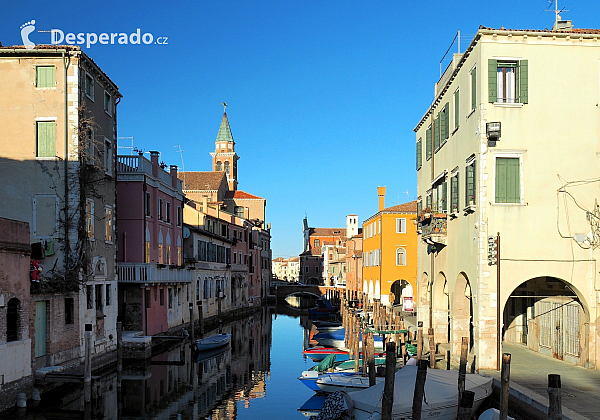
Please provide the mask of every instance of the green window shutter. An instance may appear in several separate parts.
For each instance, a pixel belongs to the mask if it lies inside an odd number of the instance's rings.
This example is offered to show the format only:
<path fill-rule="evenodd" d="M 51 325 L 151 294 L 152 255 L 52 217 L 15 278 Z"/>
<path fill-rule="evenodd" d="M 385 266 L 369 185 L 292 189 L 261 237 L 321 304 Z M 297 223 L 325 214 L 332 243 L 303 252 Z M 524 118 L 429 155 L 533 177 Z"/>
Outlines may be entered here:
<path fill-rule="evenodd" d="M 498 203 L 520 203 L 520 181 L 519 158 L 496 158 L 496 184 L 495 201 Z"/>
<path fill-rule="evenodd" d="M 474 203 L 476 199 L 476 167 L 476 162 L 474 162 L 466 167 L 466 172 L 465 201 L 465 205 L 469 205 L 469 203 L 472 199 Z"/>
<path fill-rule="evenodd" d="M 416 161 L 416 168 L 417 170 L 421 167 L 422 163 L 422 141 L 420 137 L 418 141 L 417 140 Z"/>
<path fill-rule="evenodd" d="M 460 101 L 459 98 L 459 90 L 457 90 L 454 95 L 454 129 L 457 129 L 459 126 L 459 108 Z"/>
<path fill-rule="evenodd" d="M 435 120 L 434 127 L 434 153 L 439 148 L 440 142 L 440 116 L 439 113 Z"/>
<path fill-rule="evenodd" d="M 449 104 L 448 101 L 445 105 L 445 110 L 443 116 L 444 119 L 443 124 L 444 135 L 443 138 L 444 140 L 449 138 Z"/>
<path fill-rule="evenodd" d="M 37 122 L 37 157 L 54 157 L 56 153 L 55 152 L 55 122 L 43 122 L 39 121 L 41 122 Z"/>
<path fill-rule="evenodd" d="M 497 102 L 497 69 L 498 67 L 497 60 L 493 59 L 488 59 L 488 80 L 489 102 L 492 103 Z"/>
<path fill-rule="evenodd" d="M 458 179 L 458 174 L 454 175 L 456 176 L 451 177 L 451 206 L 450 211 L 458 211 L 459 200 Z"/>
<path fill-rule="evenodd" d="M 428 128 L 426 131 L 426 159 L 430 159 L 432 155 L 432 135 L 431 128 Z"/>
<path fill-rule="evenodd" d="M 47 88 L 55 86 L 55 70 L 54 66 L 36 66 L 36 86 L 39 88 Z"/>
<path fill-rule="evenodd" d="M 447 203 L 447 183 L 445 180 L 442 184 L 442 202 L 441 207 L 442 212 L 447 212 L 448 208 Z"/>
<path fill-rule="evenodd" d="M 477 85 L 476 78 L 477 80 L 476 73 L 476 67 L 472 69 L 471 74 L 471 108 L 473 111 L 476 107 L 477 103 L 477 99 L 476 92 Z"/>
<path fill-rule="evenodd" d="M 519 102 L 524 104 L 528 104 L 528 60 L 521 60 L 519 63 Z"/>

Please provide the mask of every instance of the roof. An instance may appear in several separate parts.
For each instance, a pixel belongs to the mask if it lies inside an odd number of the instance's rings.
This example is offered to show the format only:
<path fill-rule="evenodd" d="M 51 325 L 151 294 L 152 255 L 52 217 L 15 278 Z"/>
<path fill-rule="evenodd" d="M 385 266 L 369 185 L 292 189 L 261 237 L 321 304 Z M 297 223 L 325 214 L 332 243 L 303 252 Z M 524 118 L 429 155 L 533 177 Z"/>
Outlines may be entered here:
<path fill-rule="evenodd" d="M 397 205 L 386 208 L 383 209 L 383 212 L 397 212 L 412 213 L 416 213 L 417 211 L 417 200 Z"/>
<path fill-rule="evenodd" d="M 185 183 L 183 186 L 183 190 L 218 190 L 222 183 L 226 183 L 226 176 L 225 172 L 178 172 L 178 178 L 183 181 L 185 178 Z"/>
<path fill-rule="evenodd" d="M 487 27 L 480 25 L 479 29 L 482 30 L 503 31 L 507 32 L 521 32 L 544 33 L 550 33 L 554 34 L 559 33 L 587 34 L 600 34 L 600 29 L 587 29 L 581 28 L 561 29 L 557 30 L 547 29 L 507 29 L 502 27 L 500 28 L 495 28 Z"/>
<path fill-rule="evenodd" d="M 346 237 L 346 229 L 344 228 L 310 228 L 310 236 L 327 236 Z M 336 233 L 333 232 L 338 232 Z"/>
<path fill-rule="evenodd" d="M 238 190 L 234 191 L 227 191 L 225 194 L 225 198 L 228 199 L 253 199 L 264 200 L 264 198 L 250 194 L 244 191 Z"/>
<path fill-rule="evenodd" d="M 220 142 L 224 141 L 229 142 L 234 142 L 231 131 L 226 112 L 224 112 L 220 127 L 217 135 L 216 142 Z"/>

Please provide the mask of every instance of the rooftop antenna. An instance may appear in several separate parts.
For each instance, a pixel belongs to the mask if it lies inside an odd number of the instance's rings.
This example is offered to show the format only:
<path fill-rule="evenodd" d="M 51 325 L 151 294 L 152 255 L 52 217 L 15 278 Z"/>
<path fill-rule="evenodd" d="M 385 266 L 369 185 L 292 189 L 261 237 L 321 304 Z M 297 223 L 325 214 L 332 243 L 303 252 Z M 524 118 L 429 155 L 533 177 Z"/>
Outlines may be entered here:
<path fill-rule="evenodd" d="M 185 170 L 184 166 L 183 153 L 185 150 L 182 150 L 180 145 L 175 145 L 174 147 L 178 148 L 178 150 L 180 154 L 182 163 L 183 181 L 184 188 L 185 190 L 186 181 L 186 177 Z"/>
<path fill-rule="evenodd" d="M 117 148 L 130 149 L 130 154 L 133 154 L 134 150 L 134 137 L 132 136 L 128 137 L 118 137 L 118 140 L 130 140 L 131 142 L 131 146 L 121 146 L 117 145 Z"/>
<path fill-rule="evenodd" d="M 560 13 L 564 11 L 564 12 L 568 12 L 571 10 L 566 10 L 563 8 L 559 10 L 558 4 L 558 0 L 548 0 L 550 4 L 554 4 L 554 9 L 545 9 L 544 11 L 550 12 L 554 12 L 555 14 L 555 22 L 554 27 L 556 28 L 558 24 L 558 22 L 562 20 Z"/>

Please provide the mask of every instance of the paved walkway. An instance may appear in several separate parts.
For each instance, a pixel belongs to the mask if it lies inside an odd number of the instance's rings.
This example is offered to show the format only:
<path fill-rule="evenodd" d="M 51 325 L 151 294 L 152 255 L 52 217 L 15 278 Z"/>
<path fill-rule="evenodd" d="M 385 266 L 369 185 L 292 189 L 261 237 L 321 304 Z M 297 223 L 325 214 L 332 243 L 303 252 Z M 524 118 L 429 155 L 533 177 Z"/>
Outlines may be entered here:
<path fill-rule="evenodd" d="M 562 407 L 567 408 L 580 415 L 591 419 L 600 420 L 600 371 L 575 366 L 529 350 L 522 346 L 507 344 L 503 344 L 503 353 L 511 353 L 511 368 L 510 377 L 511 385 L 517 384 L 538 395 L 538 397 L 530 393 L 533 399 L 547 405 L 548 401 L 547 387 L 548 383 L 548 374 L 557 374 L 561 375 L 562 393 Z M 499 379 L 501 372 L 483 370 L 479 373 L 484 373 Z M 568 415 L 563 410 L 563 414 Z"/>

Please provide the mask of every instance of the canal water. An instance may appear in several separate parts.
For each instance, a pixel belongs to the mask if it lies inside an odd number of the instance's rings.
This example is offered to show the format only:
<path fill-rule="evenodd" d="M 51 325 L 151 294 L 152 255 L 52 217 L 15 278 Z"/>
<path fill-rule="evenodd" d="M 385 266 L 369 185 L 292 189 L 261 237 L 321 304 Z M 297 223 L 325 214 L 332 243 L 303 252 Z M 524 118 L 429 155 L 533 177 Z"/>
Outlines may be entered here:
<path fill-rule="evenodd" d="M 296 379 L 302 371 L 316 364 L 310 359 L 306 359 L 301 352 L 308 335 L 303 325 L 308 325 L 306 317 L 296 315 L 282 307 L 288 314 L 278 314 L 276 308 L 265 308 L 245 318 L 222 326 L 222 331 L 233 334 L 230 345 L 219 353 L 192 353 L 189 341 L 174 344 L 171 349 L 148 360 L 124 361 L 120 383 L 115 369 L 93 379 L 92 404 L 85 405 L 82 384 L 68 384 L 43 395 L 41 403 L 36 407 L 29 404 L 26 412 L 12 411 L 0 414 L 1 420 L 17 418 L 41 420 L 74 418 L 99 419 L 167 419 L 171 420 L 230 419 L 300 419 L 305 418 L 298 410 L 314 393 Z M 207 331 L 205 335 L 216 333 Z"/>

